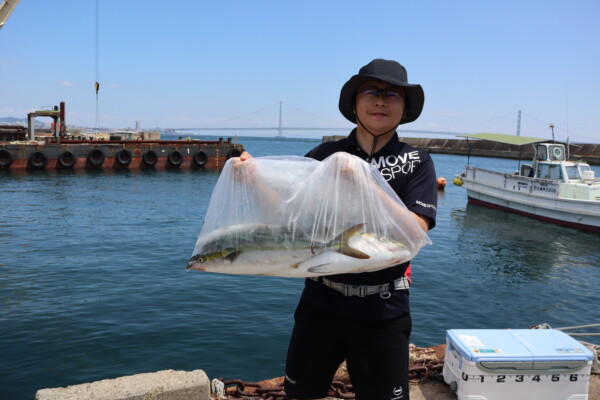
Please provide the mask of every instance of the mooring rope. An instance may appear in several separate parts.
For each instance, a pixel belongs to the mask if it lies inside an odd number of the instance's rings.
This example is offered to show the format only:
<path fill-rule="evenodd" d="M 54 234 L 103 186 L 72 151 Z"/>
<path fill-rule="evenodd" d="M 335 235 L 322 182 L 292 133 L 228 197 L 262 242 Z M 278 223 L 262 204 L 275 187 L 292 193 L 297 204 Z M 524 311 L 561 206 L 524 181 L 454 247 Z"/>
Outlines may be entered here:
<path fill-rule="evenodd" d="M 570 333 L 566 332 L 569 336 L 600 336 L 600 332 L 598 333 L 582 333 L 578 332 L 574 333 Z"/>
<path fill-rule="evenodd" d="M 579 329 L 596 327 L 600 327 L 600 323 L 596 323 L 594 324 L 583 325 L 568 327 L 555 328 L 553 329 L 562 330 L 568 330 Z"/>
<path fill-rule="evenodd" d="M 538 325 L 533 328 L 536 329 L 554 329 L 562 331 L 569 331 L 573 330 L 591 328 L 595 328 L 600 327 L 600 323 L 581 325 L 576 326 L 564 327 L 552 328 L 548 323 L 544 323 Z M 564 332 L 571 336 L 587 336 L 591 337 L 600 336 L 600 332 Z"/>

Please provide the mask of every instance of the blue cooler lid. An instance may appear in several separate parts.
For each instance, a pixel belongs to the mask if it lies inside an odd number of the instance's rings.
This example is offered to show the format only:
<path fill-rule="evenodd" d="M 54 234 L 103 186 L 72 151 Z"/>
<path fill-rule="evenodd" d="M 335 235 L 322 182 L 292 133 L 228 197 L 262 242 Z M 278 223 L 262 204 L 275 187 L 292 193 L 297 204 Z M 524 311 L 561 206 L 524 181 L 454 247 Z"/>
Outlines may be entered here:
<path fill-rule="evenodd" d="M 567 334 L 559 330 L 547 329 L 522 329 L 520 330 L 509 330 L 511 334 L 531 351 L 534 359 L 534 369 L 567 368 L 572 368 L 581 364 L 580 362 L 587 363 L 593 359 L 593 353 L 585 346 Z"/>
<path fill-rule="evenodd" d="M 482 329 L 462 330 L 447 330 L 448 345 L 458 351 L 465 359 L 490 368 L 494 365 L 520 369 L 545 370 L 553 369 L 570 370 L 581 368 L 594 358 L 592 352 L 583 345 L 565 333 L 557 330 L 547 329 L 538 330 L 530 329 L 517 329 L 513 330 L 501 329 L 490 330 Z"/>
<path fill-rule="evenodd" d="M 508 330 L 498 329 L 454 329 L 447 331 L 447 335 L 448 343 L 458 351 L 464 359 L 474 362 L 487 361 L 533 361 L 531 351 L 518 340 L 510 334 Z"/>

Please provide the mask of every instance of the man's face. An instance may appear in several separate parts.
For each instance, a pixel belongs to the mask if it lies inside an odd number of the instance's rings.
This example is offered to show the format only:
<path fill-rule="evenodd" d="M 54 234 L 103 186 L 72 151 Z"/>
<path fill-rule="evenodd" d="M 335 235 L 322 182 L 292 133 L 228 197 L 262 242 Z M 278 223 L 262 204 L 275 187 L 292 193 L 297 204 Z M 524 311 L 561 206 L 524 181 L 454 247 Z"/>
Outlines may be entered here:
<path fill-rule="evenodd" d="M 361 85 L 357 93 L 355 105 L 355 113 L 362 124 L 371 132 L 376 135 L 395 129 L 401 120 L 404 112 L 405 102 L 403 88 L 389 84 L 383 81 L 374 79 L 368 81 Z M 359 131 L 363 128 L 358 124 Z"/>

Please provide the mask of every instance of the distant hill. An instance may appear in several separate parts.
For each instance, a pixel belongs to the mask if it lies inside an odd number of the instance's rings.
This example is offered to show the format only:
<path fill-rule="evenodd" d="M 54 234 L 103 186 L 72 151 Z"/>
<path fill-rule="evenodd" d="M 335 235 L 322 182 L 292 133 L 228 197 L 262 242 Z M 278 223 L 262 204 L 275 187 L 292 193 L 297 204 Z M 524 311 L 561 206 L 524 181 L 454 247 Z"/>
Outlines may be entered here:
<path fill-rule="evenodd" d="M 10 123 L 13 124 L 17 122 L 22 122 L 27 123 L 27 119 L 25 118 L 7 117 L 2 117 L 1 119 L 0 117 L 0 122 Z"/>
<path fill-rule="evenodd" d="M 0 117 L 0 125 L 21 125 L 26 127 L 27 125 L 27 118 L 6 117 L 2 117 L 1 119 Z M 35 127 L 38 128 L 42 128 L 45 126 L 44 122 L 38 121 L 36 119 L 35 123 Z"/>

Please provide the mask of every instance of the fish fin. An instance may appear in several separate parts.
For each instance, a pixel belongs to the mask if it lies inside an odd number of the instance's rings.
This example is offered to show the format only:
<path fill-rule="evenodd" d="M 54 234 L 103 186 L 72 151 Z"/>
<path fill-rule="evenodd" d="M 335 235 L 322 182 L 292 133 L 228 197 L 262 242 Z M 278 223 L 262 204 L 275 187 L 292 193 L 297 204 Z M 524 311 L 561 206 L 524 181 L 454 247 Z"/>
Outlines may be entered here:
<path fill-rule="evenodd" d="M 334 272 L 340 272 L 335 269 L 331 270 L 327 268 L 333 264 L 329 263 L 323 263 L 325 264 L 321 264 L 308 268 L 307 271 L 311 273 L 318 273 L 320 274 Z"/>
<path fill-rule="evenodd" d="M 361 231 L 367 225 L 364 223 L 360 223 L 349 228 L 345 230 L 328 243 L 326 247 L 341 247 L 353 236 Z"/>
<path fill-rule="evenodd" d="M 340 253 L 348 256 L 351 257 L 362 259 L 369 259 L 370 257 L 369 255 L 357 249 L 351 247 L 346 244 L 346 245 L 341 248 L 342 249 L 336 250 Z"/>
<path fill-rule="evenodd" d="M 350 257 L 362 259 L 368 259 L 371 257 L 360 250 L 350 247 L 348 244 L 349 239 L 353 236 L 359 233 L 363 230 L 367 223 L 360 223 L 349 228 L 337 236 L 329 243 L 329 247 L 331 247 L 339 253 L 346 255 Z"/>
<path fill-rule="evenodd" d="M 334 243 L 347 241 L 348 239 L 356 234 L 361 232 L 365 227 L 367 223 L 362 223 L 355 225 L 347 229 L 339 235 L 333 240 Z"/>
<path fill-rule="evenodd" d="M 231 262 L 234 262 L 242 252 L 243 251 L 233 251 L 222 257 L 225 259 Z"/>

